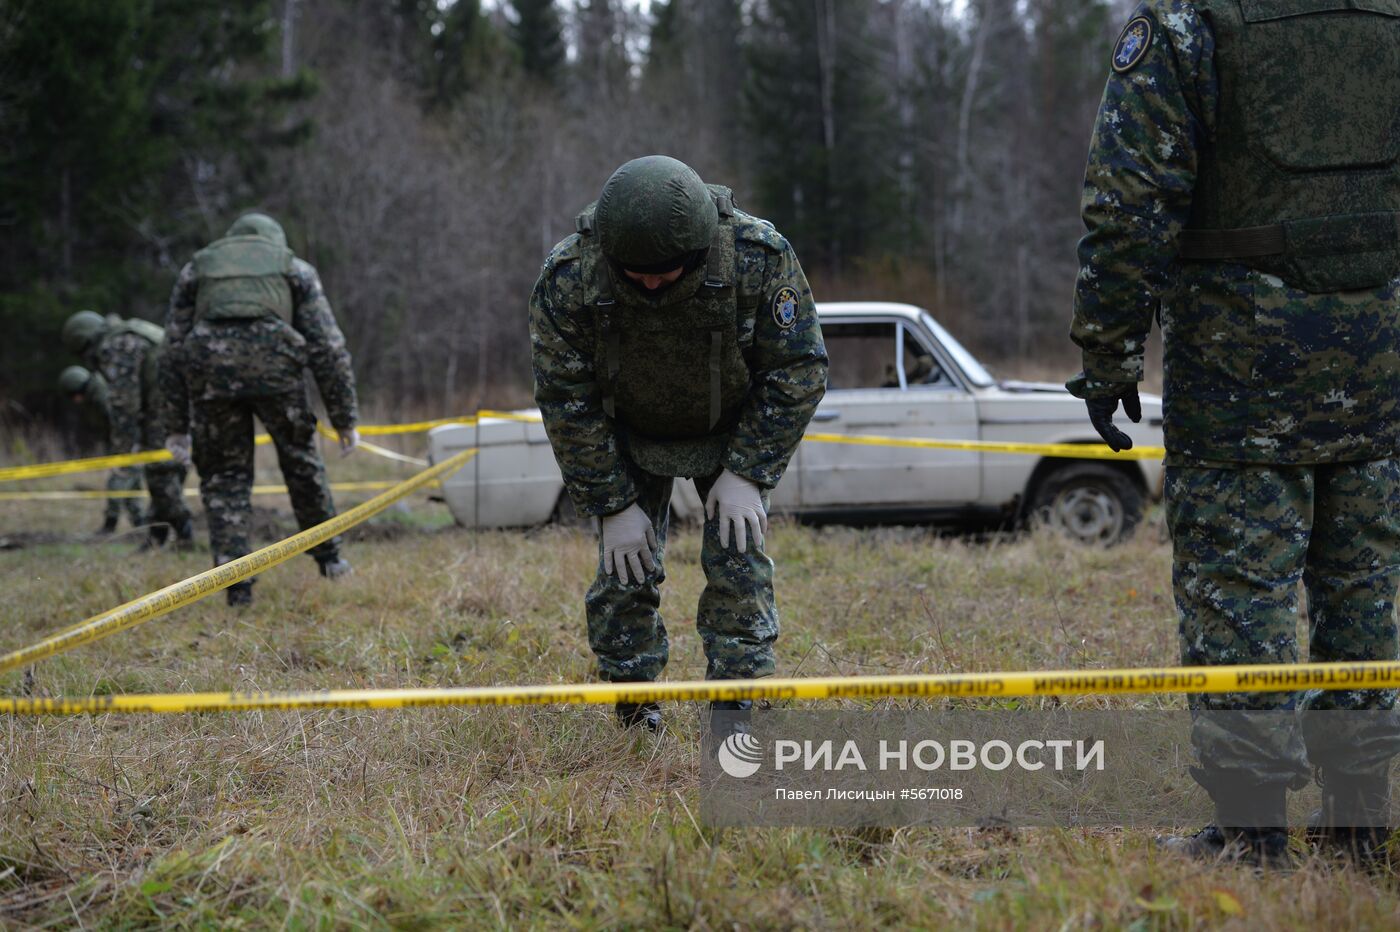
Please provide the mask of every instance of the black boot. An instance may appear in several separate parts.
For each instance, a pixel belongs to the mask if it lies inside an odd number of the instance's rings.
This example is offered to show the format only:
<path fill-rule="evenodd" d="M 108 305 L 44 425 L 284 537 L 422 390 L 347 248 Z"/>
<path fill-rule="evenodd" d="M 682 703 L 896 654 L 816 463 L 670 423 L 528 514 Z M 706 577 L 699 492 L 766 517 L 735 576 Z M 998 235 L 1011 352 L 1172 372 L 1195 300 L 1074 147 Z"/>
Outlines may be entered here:
<path fill-rule="evenodd" d="M 1390 826 L 1390 786 L 1387 768 L 1360 775 L 1321 770 L 1317 774 L 1322 791 L 1322 807 L 1311 816 L 1307 838 L 1312 844 L 1345 855 L 1364 865 L 1376 864 L 1386 858 L 1385 848 L 1393 830 Z"/>
<path fill-rule="evenodd" d="M 251 580 L 244 580 L 229 586 L 226 590 L 226 598 L 228 606 L 241 607 L 251 606 L 253 602 L 253 593 L 252 588 L 253 584 Z"/>
<path fill-rule="evenodd" d="M 652 733 L 658 733 L 662 728 L 662 719 L 660 706 L 656 702 L 643 703 L 619 702 L 615 705 L 615 712 L 620 723 L 624 728 L 641 727 Z"/>
<path fill-rule="evenodd" d="M 752 700 L 736 700 L 734 701 L 712 701 L 709 705 L 710 715 L 709 719 L 710 735 L 714 742 L 721 743 L 732 735 L 740 733 L 749 734 L 752 729 Z"/>
<path fill-rule="evenodd" d="M 170 528 L 168 524 L 161 522 L 156 522 L 149 527 L 148 534 L 139 549 L 143 551 L 157 550 L 164 546 L 168 536 Z"/>
<path fill-rule="evenodd" d="M 326 578 L 334 580 L 353 574 L 353 566 L 337 555 L 332 555 L 324 558 L 320 556 L 316 557 L 320 574 Z"/>
<path fill-rule="evenodd" d="M 116 532 L 119 519 L 117 515 L 106 515 L 102 524 L 96 533 L 99 535 L 110 535 Z"/>
<path fill-rule="evenodd" d="M 1291 865 L 1288 844 L 1286 801 L 1288 785 L 1281 783 L 1259 783 L 1239 774 L 1192 768 L 1192 774 L 1207 791 L 1215 804 L 1216 821 L 1190 836 L 1158 837 L 1158 846 L 1163 850 L 1200 860 L 1244 863 L 1263 868 L 1283 868 Z"/>
<path fill-rule="evenodd" d="M 194 533 L 192 519 L 186 518 L 174 526 L 175 537 L 174 548 L 179 551 L 187 551 L 194 548 Z"/>

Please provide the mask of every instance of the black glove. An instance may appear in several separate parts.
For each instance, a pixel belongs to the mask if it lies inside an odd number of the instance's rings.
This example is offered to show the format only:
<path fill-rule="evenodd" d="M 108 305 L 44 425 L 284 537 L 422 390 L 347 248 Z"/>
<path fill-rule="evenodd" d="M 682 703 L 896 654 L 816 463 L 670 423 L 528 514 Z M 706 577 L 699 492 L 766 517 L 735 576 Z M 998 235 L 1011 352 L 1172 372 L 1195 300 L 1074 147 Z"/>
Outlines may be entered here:
<path fill-rule="evenodd" d="M 1142 417 L 1140 398 L 1135 384 L 1125 384 L 1118 394 L 1110 397 L 1090 398 L 1085 400 L 1091 424 L 1107 445 L 1115 452 L 1131 449 L 1133 445 L 1131 438 L 1113 425 L 1113 417 L 1120 401 L 1128 418 L 1135 423 L 1140 422 Z"/>

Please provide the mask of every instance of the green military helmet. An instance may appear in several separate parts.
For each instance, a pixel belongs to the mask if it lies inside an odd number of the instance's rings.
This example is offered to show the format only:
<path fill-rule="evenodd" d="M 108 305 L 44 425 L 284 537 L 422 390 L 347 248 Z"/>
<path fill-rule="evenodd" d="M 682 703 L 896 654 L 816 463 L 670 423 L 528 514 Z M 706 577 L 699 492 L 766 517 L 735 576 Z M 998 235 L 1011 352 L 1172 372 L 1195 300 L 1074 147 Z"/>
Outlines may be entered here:
<path fill-rule="evenodd" d="M 62 331 L 62 339 L 66 348 L 74 354 L 82 354 L 97 340 L 104 335 L 108 327 L 107 322 L 102 316 L 91 310 L 82 310 L 71 315 L 64 324 Z"/>
<path fill-rule="evenodd" d="M 81 366 L 69 366 L 61 372 L 58 382 L 60 390 L 67 395 L 83 393 L 92 377 L 91 371 Z"/>
<path fill-rule="evenodd" d="M 653 155 L 629 161 L 616 170 L 605 184 L 596 207 L 595 225 L 603 254 L 623 268 L 640 271 L 669 271 L 711 245 L 719 222 L 717 207 L 707 186 L 693 169 L 672 157 Z"/>
<path fill-rule="evenodd" d="M 228 230 L 226 236 L 230 237 L 239 236 L 258 236 L 271 241 L 282 247 L 286 247 L 287 242 L 284 230 L 278 222 L 266 214 L 254 212 L 241 215 Z"/>

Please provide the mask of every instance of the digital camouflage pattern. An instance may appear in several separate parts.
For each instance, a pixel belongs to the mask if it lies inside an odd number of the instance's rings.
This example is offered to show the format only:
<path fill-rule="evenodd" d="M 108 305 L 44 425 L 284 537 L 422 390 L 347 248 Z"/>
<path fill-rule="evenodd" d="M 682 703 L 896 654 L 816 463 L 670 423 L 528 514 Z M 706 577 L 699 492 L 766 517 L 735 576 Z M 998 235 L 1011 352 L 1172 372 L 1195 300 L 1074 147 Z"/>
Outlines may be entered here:
<path fill-rule="evenodd" d="M 771 675 L 775 669 L 774 646 L 780 627 L 773 595 L 773 562 L 751 539 L 745 554 L 725 547 L 718 540 L 718 518 L 705 521 L 700 559 L 706 581 L 695 620 L 706 656 L 708 679 L 752 678 Z M 664 562 L 669 509 L 674 480 L 633 469 L 632 479 L 639 493 L 636 502 L 651 520 L 657 537 L 656 566 L 640 583 L 625 584 L 603 570 L 601 537 L 596 577 L 585 598 L 590 645 L 598 659 L 600 677 L 607 681 L 650 681 L 659 678 L 668 660 L 669 641 L 660 611 L 660 585 L 665 581 Z M 702 501 L 718 475 L 695 480 Z"/>
<path fill-rule="evenodd" d="M 599 336 L 594 358 L 603 361 L 603 410 L 612 420 L 624 456 L 651 473 L 673 477 L 707 475 L 720 470 L 731 430 L 749 393 L 751 376 L 739 330 L 741 296 L 735 287 L 734 234 L 735 217 L 729 188 L 706 188 L 703 210 L 711 216 L 711 238 L 702 256 L 691 255 L 690 266 L 677 281 L 652 293 L 632 282 L 604 254 L 601 237 L 590 234 L 592 205 L 580 215 L 580 272 L 584 285 L 585 314 L 593 316 Z M 715 217 L 722 205 L 724 218 Z"/>
<path fill-rule="evenodd" d="M 597 234 L 602 251 L 626 269 L 656 267 L 657 271 L 669 271 L 675 267 L 664 268 L 666 262 L 709 247 L 717 227 L 717 214 L 708 188 L 696 172 L 685 164 L 669 157 L 655 155 L 632 160 L 619 167 L 607 181 L 597 203 Z"/>
<path fill-rule="evenodd" d="M 1400 0 L 1374 0 L 1365 4 L 1310 0 L 1242 4 L 1237 0 L 1196 0 L 1195 6 L 1213 34 L 1219 95 L 1210 141 L 1199 162 L 1190 223 L 1193 247 L 1204 245 L 1198 232 L 1282 227 L 1280 242 L 1257 243 L 1251 236 L 1226 243 L 1212 242 L 1205 251 L 1212 258 L 1253 253 L 1239 261 L 1284 280 L 1289 286 L 1313 293 L 1376 289 L 1400 275 L 1400 135 Z"/>
<path fill-rule="evenodd" d="M 173 290 L 165 329 L 174 360 L 166 375 L 171 433 L 192 433 L 193 458 L 201 478 L 201 494 L 208 518 L 214 562 L 219 564 L 250 552 L 251 498 L 254 446 L 253 417 L 257 416 L 273 440 L 298 523 L 304 530 L 336 515 L 323 462 L 316 444 L 316 419 L 303 374 L 310 369 L 334 427 L 343 433 L 359 421 L 351 358 L 314 266 L 292 256 L 284 282 L 293 303 L 289 321 L 276 314 L 228 315 L 201 303 L 200 292 L 211 279 L 200 276 L 198 260 L 184 266 Z M 279 248 L 286 245 L 280 226 L 262 215 L 247 215 L 230 228 L 229 237 L 262 235 Z M 323 563 L 339 556 L 339 537 L 313 548 L 310 554 Z M 221 283 L 235 278 L 226 262 L 219 267 Z M 265 274 L 266 267 L 250 266 L 251 279 Z"/>
<path fill-rule="evenodd" d="M 1391 459 L 1326 465 L 1233 466 L 1225 468 L 1168 466 L 1165 479 L 1167 519 L 1173 542 L 1173 574 L 1183 665 L 1298 663 L 1299 581 L 1307 591 L 1310 662 L 1385 660 L 1397 657 L 1396 590 L 1400 580 L 1400 461 Z M 1299 733 L 1285 729 L 1225 728 L 1212 719 L 1198 719 L 1193 739 L 1204 764 L 1225 770 L 1248 770 L 1268 780 L 1295 783 L 1308 772 Z M 1395 691 L 1372 690 L 1194 695 L 1190 701 L 1192 710 L 1267 709 L 1332 710 L 1393 709 Z M 1314 757 L 1337 761 L 1346 769 L 1365 772 L 1400 751 L 1400 738 L 1394 731 L 1362 741 L 1337 732 L 1336 722 L 1305 737 Z"/>
<path fill-rule="evenodd" d="M 1141 381 L 1146 338 L 1159 306 L 1165 361 L 1164 424 L 1166 446 L 1174 462 L 1209 461 L 1300 463 L 1387 458 L 1400 447 L 1400 283 L 1394 280 L 1377 288 L 1314 294 L 1291 287 L 1280 278 L 1231 261 L 1177 261 L 1179 233 L 1190 223 L 1199 174 L 1218 126 L 1221 97 L 1215 35 L 1194 4 L 1183 0 L 1148 0 L 1135 13 L 1153 23 L 1147 50 L 1132 69 L 1110 72 L 1091 146 L 1082 204 L 1087 233 L 1081 241 L 1072 338 L 1083 350 L 1084 373 L 1070 385 L 1079 397 L 1114 395 L 1113 383 Z M 1330 124 L 1349 146 L 1351 126 L 1344 120 Z M 1312 122 L 1308 130 L 1320 147 L 1323 122 Z M 1290 67 L 1292 80 L 1309 78 L 1309 72 Z"/>
<path fill-rule="evenodd" d="M 271 436 L 299 528 L 306 529 L 334 517 L 336 513 L 323 460 L 316 445 L 316 417 L 304 385 L 299 392 L 267 397 L 208 399 L 194 403 L 192 458 L 201 478 L 200 491 L 210 528 L 211 548 L 216 566 L 251 552 L 252 509 L 251 492 L 254 480 L 254 415 Z M 341 538 L 336 537 L 308 551 L 321 563 L 338 557 Z"/>
<path fill-rule="evenodd" d="M 103 518 L 114 526 L 124 511 L 132 527 L 139 527 L 145 523 L 145 517 L 139 497 L 122 497 L 107 498 Z M 139 467 L 130 466 L 112 469 L 108 475 L 105 488 L 110 492 L 138 491 L 142 489 L 142 471 Z"/>
<path fill-rule="evenodd" d="M 734 332 L 750 375 L 750 388 L 734 412 L 721 465 L 768 490 L 777 484 L 825 390 L 827 360 L 810 288 L 791 246 L 770 224 L 736 210 L 732 229 L 738 322 Z M 616 513 L 638 497 L 614 423 L 604 414 L 599 326 L 587 302 L 580 234 L 574 234 L 556 246 L 546 261 L 529 303 L 536 399 L 573 503 L 581 515 L 596 516 Z M 798 296 L 794 323 L 785 327 L 771 311 L 775 300 L 786 293 L 789 288 Z M 637 294 L 636 301 L 654 300 L 657 317 L 673 312 L 663 303 L 700 281 L 679 283 L 655 299 Z M 688 358 L 673 362 L 683 368 L 709 353 L 708 341 L 687 346 Z M 701 384 L 686 386 L 688 393 L 706 395 L 709 382 L 708 370 Z M 651 357 L 656 377 L 673 360 Z"/>
<path fill-rule="evenodd" d="M 91 404 L 99 410 L 107 423 L 109 444 L 107 452 L 111 455 L 128 453 L 130 448 L 120 449 L 111 441 L 111 423 L 107 387 L 104 379 L 81 366 L 68 366 L 59 377 L 59 389 L 66 395 L 75 397 L 80 401 Z M 140 500 L 133 497 L 113 497 L 106 500 L 104 511 L 104 530 L 115 528 L 124 510 L 133 528 L 145 522 Z M 110 492 L 136 491 L 142 488 L 141 471 L 137 466 L 113 468 L 108 475 L 105 488 Z"/>
<path fill-rule="evenodd" d="M 101 336 L 87 346 L 83 358 L 88 367 L 105 381 L 110 444 L 114 452 L 125 453 L 163 449 L 165 432 L 162 419 L 165 407 L 159 392 L 164 348 L 159 341 L 161 335 L 158 327 L 143 321 L 125 321 L 110 315 Z M 175 462 L 145 464 L 144 472 L 151 503 L 150 521 L 180 527 L 191 518 L 183 494 L 184 468 Z"/>
<path fill-rule="evenodd" d="M 1142 378 L 1145 343 L 1153 318 L 1160 314 L 1165 364 L 1164 428 L 1168 457 L 1166 491 L 1184 664 L 1296 662 L 1297 581 L 1308 589 L 1312 659 L 1394 659 L 1397 655 L 1394 603 L 1400 537 L 1395 460 L 1400 427 L 1400 281 L 1373 288 L 1313 293 L 1238 261 L 1177 259 L 1181 231 L 1192 222 L 1200 178 L 1215 141 L 1240 129 L 1221 125 L 1242 111 L 1222 106 L 1222 57 L 1217 58 L 1217 36 L 1201 11 L 1214 3 L 1146 0 L 1128 23 L 1146 19 L 1145 49 L 1127 48 L 1127 31 L 1116 47 L 1091 146 L 1081 204 L 1087 232 L 1081 241 L 1072 338 L 1083 350 L 1084 371 L 1068 384 L 1078 397 L 1112 397 Z M 1201 719 L 1194 737 L 1203 768 L 1240 768 L 1260 779 L 1295 783 L 1303 775 L 1303 736 L 1296 732 L 1232 733 Z M 1195 709 L 1389 707 L 1393 693 L 1247 694 L 1191 698 Z M 1342 757 L 1361 770 L 1396 753 L 1394 731 L 1375 737 L 1341 736 Z M 1346 142 L 1355 126 L 1332 116 L 1309 122 L 1300 151 Z M 1284 43 L 1275 63 L 1287 63 L 1290 86 L 1315 76 L 1290 60 Z M 1318 749 L 1327 735 L 1312 733 L 1306 743 Z"/>
<path fill-rule="evenodd" d="M 776 486 L 826 388 L 827 358 L 809 285 L 790 245 L 770 224 L 734 208 L 726 190 L 710 187 L 705 198 L 677 197 L 685 208 L 715 212 L 715 235 L 703 260 L 668 288 L 650 294 L 611 273 L 588 229 L 589 211 L 580 216 L 580 231 L 558 244 L 546 260 L 529 307 L 536 398 L 568 492 L 579 514 L 604 517 L 637 502 L 652 520 L 659 541 L 658 568 L 641 583 L 627 585 L 602 572 L 601 549 L 597 576 L 585 599 L 590 640 L 605 680 L 644 680 L 657 678 L 668 659 L 665 628 L 658 611 L 668 507 L 674 476 L 690 475 L 704 498 L 723 467 L 766 491 Z M 745 555 L 720 546 L 717 520 L 706 521 L 701 558 L 707 581 L 696 615 L 713 679 L 772 674 L 778 621 L 773 595 L 771 560 L 752 545 Z M 701 452 L 717 439 L 713 461 Z M 613 417 L 604 409 L 607 396 L 614 400 Z M 640 444 L 640 426 L 652 433 Z M 697 449 L 687 452 L 678 448 L 693 441 Z"/>
<path fill-rule="evenodd" d="M 173 290 L 166 325 L 167 339 L 175 353 L 166 388 L 172 433 L 189 433 L 189 404 L 205 400 L 273 396 L 294 392 L 304 386 L 304 371 L 310 370 L 336 430 L 349 430 L 359 421 L 351 358 L 314 266 L 295 258 L 287 280 L 295 306 L 290 325 L 272 316 L 251 320 L 195 320 L 199 286 L 193 263 L 183 268 Z"/>
<path fill-rule="evenodd" d="M 130 453 L 130 447 L 121 447 L 114 436 L 108 393 L 105 381 L 102 375 L 89 375 L 89 382 L 82 390 L 85 397 L 98 407 L 108 425 L 108 452 L 112 455 Z M 114 526 L 124 510 L 132 527 L 139 527 L 145 523 L 145 515 L 139 498 L 125 497 L 107 498 L 103 518 Z M 108 475 L 105 488 L 110 492 L 140 491 L 143 487 L 142 467 L 128 466 L 112 469 Z"/>

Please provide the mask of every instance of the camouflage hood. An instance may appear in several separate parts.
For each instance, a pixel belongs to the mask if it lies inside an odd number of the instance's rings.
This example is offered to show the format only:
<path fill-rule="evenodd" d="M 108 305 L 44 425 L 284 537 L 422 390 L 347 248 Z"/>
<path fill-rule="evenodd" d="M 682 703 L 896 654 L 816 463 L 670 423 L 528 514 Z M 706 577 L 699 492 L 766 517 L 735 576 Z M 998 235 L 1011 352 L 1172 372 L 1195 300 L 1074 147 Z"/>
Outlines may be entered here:
<path fill-rule="evenodd" d="M 677 159 L 656 155 L 627 162 L 615 171 L 605 184 L 596 206 L 596 226 L 601 249 L 608 258 L 626 269 L 657 269 L 676 259 L 675 268 L 711 245 L 719 222 L 717 209 L 710 191 L 695 171 Z"/>
<path fill-rule="evenodd" d="M 225 237 L 246 236 L 257 236 L 270 241 L 279 246 L 286 247 L 287 242 L 284 230 L 277 221 L 264 214 L 255 212 L 242 215 L 228 230 Z"/>

